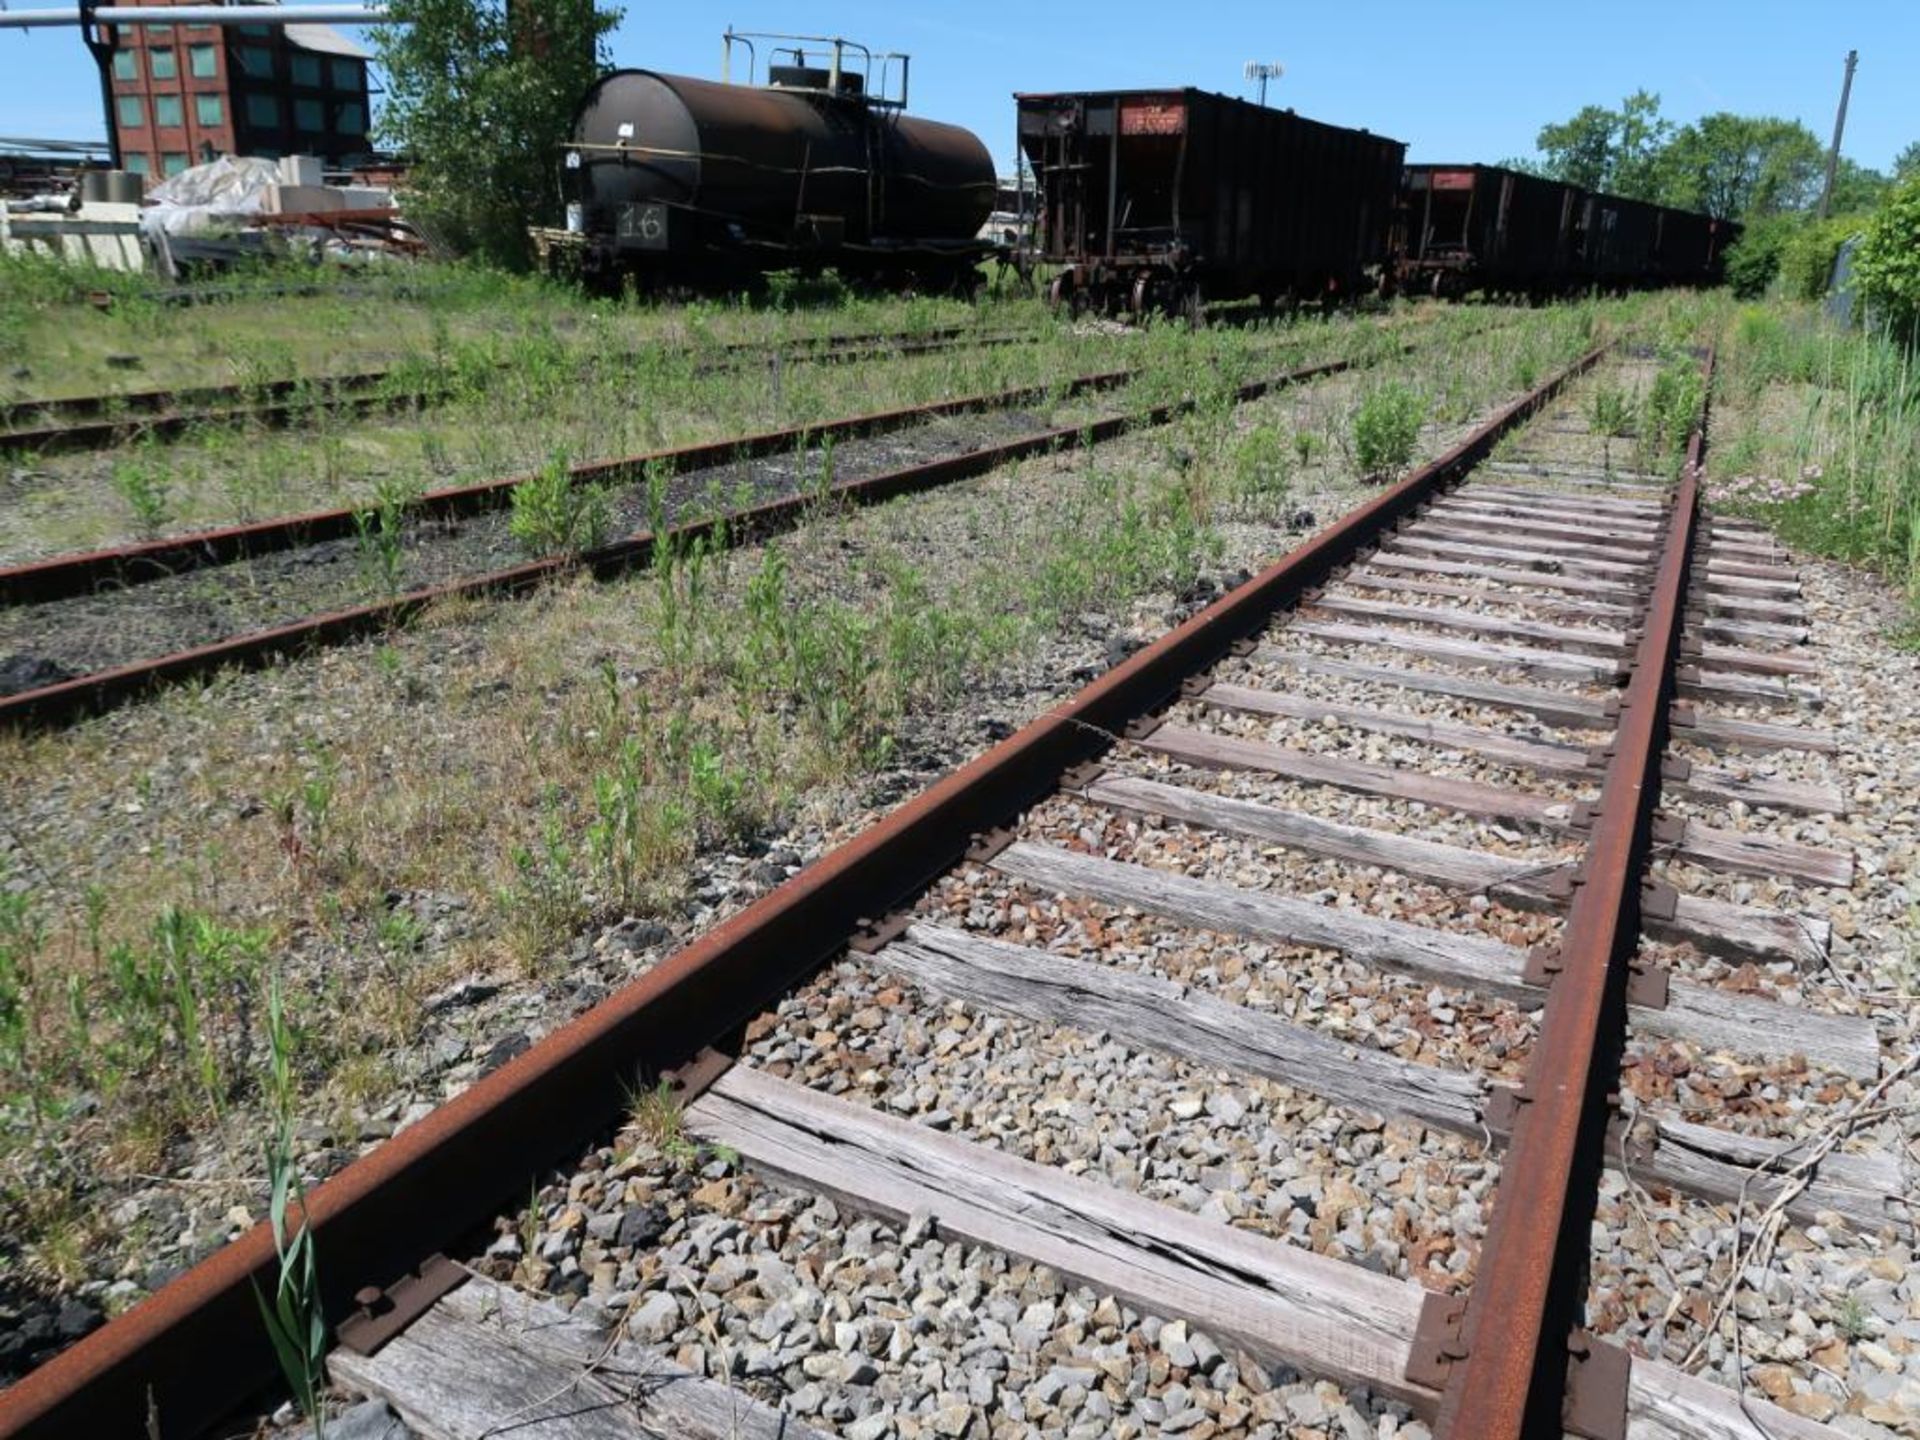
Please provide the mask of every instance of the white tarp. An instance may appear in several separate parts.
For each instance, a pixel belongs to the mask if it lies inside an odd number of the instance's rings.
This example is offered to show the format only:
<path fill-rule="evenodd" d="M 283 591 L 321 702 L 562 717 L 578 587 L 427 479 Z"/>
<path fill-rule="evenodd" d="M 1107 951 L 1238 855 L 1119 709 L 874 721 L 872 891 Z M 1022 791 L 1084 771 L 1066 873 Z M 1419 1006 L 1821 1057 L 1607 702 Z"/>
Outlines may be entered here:
<path fill-rule="evenodd" d="M 227 156 L 192 167 L 162 182 L 149 192 L 142 221 L 150 234 L 158 230 L 179 234 L 222 228 L 234 221 L 244 221 L 267 211 L 270 192 L 281 178 L 275 161 L 256 158 Z"/>

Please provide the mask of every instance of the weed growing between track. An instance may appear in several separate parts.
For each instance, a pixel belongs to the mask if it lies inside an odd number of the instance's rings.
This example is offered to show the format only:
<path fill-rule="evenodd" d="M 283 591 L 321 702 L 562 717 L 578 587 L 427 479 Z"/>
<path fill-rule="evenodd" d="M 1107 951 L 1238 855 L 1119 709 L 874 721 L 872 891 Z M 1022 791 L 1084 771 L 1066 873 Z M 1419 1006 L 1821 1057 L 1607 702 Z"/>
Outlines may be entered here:
<path fill-rule="evenodd" d="M 406 1114 L 403 1105 L 470 1081 L 474 1064 L 528 1013 L 551 1018 L 739 904 L 785 870 L 766 856 L 812 854 L 1293 542 L 1272 523 L 1325 521 L 1367 494 L 1350 455 L 1355 415 L 1378 377 L 1343 376 L 1233 408 L 1223 398 L 1245 372 L 1204 337 L 1141 336 L 1141 348 L 1165 347 L 1131 400 L 1193 393 L 1196 411 L 1175 426 L 868 511 L 818 513 L 780 543 L 744 549 L 692 546 L 663 557 L 654 572 L 595 586 L 585 580 L 508 607 L 448 606 L 406 633 L 260 675 L 233 676 L 76 729 L 0 740 L 0 777 L 20 797 L 2 842 L 13 897 L 0 1014 L 6 1067 L 4 1286 L 122 1304 L 259 1212 L 267 983 L 281 974 L 303 1100 L 302 1163 L 316 1175 Z M 1591 342 L 1593 306 L 1506 314 L 1448 310 L 1416 360 L 1385 362 L 1381 371 L 1418 393 L 1431 424 L 1420 437 L 1434 454 L 1475 411 L 1523 390 L 1521 369 L 1563 362 Z M 448 989 L 470 976 L 524 1005 L 450 1034 Z M 609 934 L 654 935 L 631 951 L 601 948 Z M 434 1054 L 469 1056 L 461 1081 Z"/>

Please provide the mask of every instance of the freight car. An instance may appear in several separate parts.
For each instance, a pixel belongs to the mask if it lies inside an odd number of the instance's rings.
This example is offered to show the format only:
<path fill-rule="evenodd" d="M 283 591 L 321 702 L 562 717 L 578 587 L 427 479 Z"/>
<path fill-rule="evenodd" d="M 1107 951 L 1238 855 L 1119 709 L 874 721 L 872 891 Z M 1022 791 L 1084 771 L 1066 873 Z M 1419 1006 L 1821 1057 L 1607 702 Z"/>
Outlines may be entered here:
<path fill-rule="evenodd" d="M 750 284 L 769 270 L 836 271 L 850 280 L 968 294 L 980 284 L 979 264 L 994 247 L 978 235 L 994 203 L 997 181 L 990 155 L 976 136 L 960 127 L 905 115 L 908 62 L 904 55 L 878 55 L 845 39 L 726 33 L 727 70 L 743 47 L 750 81 L 743 86 L 628 68 L 597 80 L 580 103 L 562 159 L 567 229 L 533 231 L 536 244 L 549 259 L 565 253 L 590 280 L 725 286 Z M 788 42 L 769 51 L 765 84 L 757 84 L 756 40 Z"/>
<path fill-rule="evenodd" d="M 1399 287 L 1409 292 L 1453 296 L 1475 291 L 1537 298 L 1591 288 L 1622 290 L 1674 284 L 1712 285 L 1721 279 L 1725 250 L 1739 234 L 1739 225 L 1703 215 L 1591 191 L 1575 185 L 1492 166 L 1421 164 L 1407 167 L 1395 244 Z"/>
<path fill-rule="evenodd" d="M 1136 313 L 1196 313 L 1202 301 L 1258 295 L 1263 301 L 1354 296 L 1367 290 L 1386 263 L 1405 147 L 1399 142 L 1192 88 L 1017 95 L 1017 131 L 1024 157 L 1039 179 L 1040 205 L 1036 234 L 1019 260 L 1026 269 L 1054 268 L 1048 296 L 1060 307 Z"/>

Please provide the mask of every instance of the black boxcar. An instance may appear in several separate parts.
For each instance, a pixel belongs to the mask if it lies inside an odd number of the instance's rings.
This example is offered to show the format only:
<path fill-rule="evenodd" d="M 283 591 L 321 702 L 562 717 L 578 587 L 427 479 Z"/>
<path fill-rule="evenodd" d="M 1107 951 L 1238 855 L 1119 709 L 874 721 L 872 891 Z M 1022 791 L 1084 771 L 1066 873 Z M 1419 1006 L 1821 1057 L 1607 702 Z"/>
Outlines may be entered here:
<path fill-rule="evenodd" d="M 1567 290 L 1576 280 L 1575 217 L 1583 192 L 1561 182 L 1493 166 L 1419 163 L 1406 168 L 1398 262 L 1400 287 L 1411 292 L 1450 296 L 1474 290 L 1540 296 Z"/>
<path fill-rule="evenodd" d="M 1729 221 L 1588 190 L 1571 184 L 1491 166 L 1422 164 L 1406 167 L 1396 245 L 1396 268 L 1400 287 L 1413 292 L 1455 296 L 1474 290 L 1535 296 L 1592 288 L 1619 290 L 1676 284 L 1711 285 L 1722 279 L 1724 253 L 1741 228 Z"/>
<path fill-rule="evenodd" d="M 1060 268 L 1049 293 L 1056 303 L 1110 310 L 1192 312 L 1202 299 L 1335 297 L 1359 293 L 1387 260 L 1404 144 L 1362 131 L 1340 128 L 1194 88 L 1017 95 L 1019 141 L 1041 191 L 1038 226 L 1026 260 Z"/>

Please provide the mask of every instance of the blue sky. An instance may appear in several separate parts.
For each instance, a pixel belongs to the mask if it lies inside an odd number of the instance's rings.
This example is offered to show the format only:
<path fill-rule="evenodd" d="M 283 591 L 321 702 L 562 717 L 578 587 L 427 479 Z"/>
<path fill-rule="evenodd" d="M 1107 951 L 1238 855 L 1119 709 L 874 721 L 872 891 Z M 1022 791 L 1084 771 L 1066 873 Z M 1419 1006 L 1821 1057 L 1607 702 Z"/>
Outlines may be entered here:
<path fill-rule="evenodd" d="M 727 0 L 727 9 L 634 3 L 612 43 L 617 63 L 717 78 L 723 27 L 837 33 L 914 55 L 912 110 L 974 128 L 1005 167 L 1011 160 L 1011 91 L 1186 84 L 1250 95 L 1241 70 L 1248 59 L 1279 61 L 1287 70 L 1268 98 L 1329 122 L 1360 126 L 1407 141 L 1412 159 L 1492 161 L 1529 152 L 1539 126 L 1591 102 L 1612 105 L 1638 86 L 1659 92 L 1667 116 L 1682 121 L 1719 109 L 1796 117 L 1827 138 L 1847 48 L 1861 51 L 1844 149 L 1858 162 L 1884 170 L 1901 147 L 1920 137 L 1920 2 L 1897 0 L 1610 0 L 1602 6 L 1553 0 L 1375 0 L 1371 3 L 1169 3 L 1108 0 L 1098 6 L 986 0 L 941 5 L 891 0 Z M 0 135 L 83 139 L 103 134 L 93 67 L 72 31 L 0 31 Z M 4 0 L 12 9 L 34 8 L 63 0 Z"/>

